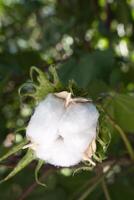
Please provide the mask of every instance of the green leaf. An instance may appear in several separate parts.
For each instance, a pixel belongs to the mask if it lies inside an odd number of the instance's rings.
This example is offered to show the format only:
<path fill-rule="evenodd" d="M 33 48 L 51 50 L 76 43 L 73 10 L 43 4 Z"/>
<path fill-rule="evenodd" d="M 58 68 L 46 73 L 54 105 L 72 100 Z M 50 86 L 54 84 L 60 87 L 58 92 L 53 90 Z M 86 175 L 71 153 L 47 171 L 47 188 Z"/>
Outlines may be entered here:
<path fill-rule="evenodd" d="M 22 142 L 17 145 L 13 147 L 4 155 L 0 158 L 0 162 L 6 159 L 10 156 L 14 154 L 20 150 L 21 150 L 24 145 L 28 143 L 28 142 L 25 138 Z"/>
<path fill-rule="evenodd" d="M 19 162 L 15 168 L 8 174 L 10 175 L 7 175 L 4 179 L 0 181 L 0 183 L 2 183 L 8 180 L 14 176 L 29 164 L 36 158 L 34 153 L 32 149 L 29 149 L 26 154 Z"/>
<path fill-rule="evenodd" d="M 79 58 L 71 58 L 63 64 L 62 64 L 60 70 L 59 68 L 59 73 L 60 77 L 63 82 L 63 83 L 68 84 L 68 81 L 73 79 L 74 80 L 75 80 L 79 87 L 85 88 L 88 87 L 91 82 L 97 79 L 102 80 L 109 81 L 110 72 L 113 70 L 113 64 L 114 58 L 113 60 L 113 55 L 112 51 L 108 50 L 102 51 L 95 50 L 97 51 L 95 51 L 91 53 L 81 54 Z"/>
<path fill-rule="evenodd" d="M 118 124 L 126 131 L 134 133 L 134 97 L 126 94 L 116 94 L 111 101 L 111 103 L 107 106 L 107 110 L 110 112 L 111 109 L 112 111 L 112 113 L 110 113 L 113 118 L 116 122 Z"/>

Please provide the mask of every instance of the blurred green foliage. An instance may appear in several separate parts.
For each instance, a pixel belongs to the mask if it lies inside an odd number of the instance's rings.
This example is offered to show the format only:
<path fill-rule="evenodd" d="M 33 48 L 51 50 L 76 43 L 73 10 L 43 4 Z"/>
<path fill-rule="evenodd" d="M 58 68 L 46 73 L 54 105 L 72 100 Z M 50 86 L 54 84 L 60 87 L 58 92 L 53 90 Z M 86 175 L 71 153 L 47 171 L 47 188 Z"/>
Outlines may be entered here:
<path fill-rule="evenodd" d="M 29 70 L 32 65 L 36 66 L 46 72 L 50 64 L 56 65 L 60 79 L 65 86 L 69 80 L 74 79 L 79 87 L 88 91 L 88 96 L 96 101 L 101 101 L 108 112 L 116 122 L 125 132 L 131 144 L 134 145 L 134 44 L 134 0 L 36 0 L 0 0 L 0 108 L 0 140 L 1 144 L 0 151 L 1 156 L 8 148 L 5 139 L 9 133 L 13 134 L 16 129 L 25 126 L 32 112 L 31 106 L 21 102 L 18 93 L 18 89 L 22 83 L 29 79 Z M 31 166 L 19 174 L 12 180 L 0 186 L 0 200 L 9 200 L 36 199 L 41 200 L 45 199 L 58 200 L 68 199 L 72 198 L 76 199 L 88 189 L 88 182 L 97 172 L 82 172 L 74 176 L 69 172 L 54 169 L 50 169 L 51 173 L 47 175 L 50 170 L 44 169 L 46 176 L 44 179 L 48 186 L 46 189 L 36 185 L 34 182 L 34 166 Z M 134 198 L 133 184 L 134 185 L 133 169 L 131 162 L 128 162 L 128 155 L 123 143 L 119 135 L 112 126 L 108 125 L 112 133 L 112 140 L 108 152 L 108 159 L 114 159 L 118 160 L 117 164 L 118 170 L 113 170 L 113 174 L 109 175 L 106 179 L 111 199 L 120 199 L 125 200 Z M 9 159 L 5 165 L 0 165 L 0 173 L 1 179 L 8 171 L 8 167 L 14 166 L 22 154 L 17 154 L 17 157 Z M 101 184 L 86 199 L 106 199 Z M 17 134 L 18 140 L 22 137 Z M 31 188 L 31 192 L 27 193 Z M 27 194 L 25 198 L 24 194 Z"/>

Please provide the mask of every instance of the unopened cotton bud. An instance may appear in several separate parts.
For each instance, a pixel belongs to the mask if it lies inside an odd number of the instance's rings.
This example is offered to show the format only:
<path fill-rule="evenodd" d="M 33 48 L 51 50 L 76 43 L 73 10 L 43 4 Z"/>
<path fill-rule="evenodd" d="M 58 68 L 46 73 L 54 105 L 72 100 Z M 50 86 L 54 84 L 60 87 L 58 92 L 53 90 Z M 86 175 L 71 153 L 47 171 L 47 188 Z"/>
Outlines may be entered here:
<path fill-rule="evenodd" d="M 70 93 L 66 92 L 62 92 L 55 94 L 49 94 L 44 100 L 40 102 L 36 108 L 34 113 L 29 122 L 26 133 L 27 136 L 31 141 L 34 150 L 37 157 L 47 162 L 56 166 L 62 166 L 66 167 L 75 165 L 84 159 L 85 153 L 95 139 L 96 137 L 96 130 L 99 114 L 95 106 L 90 102 L 82 98 L 78 98 L 72 99 Z M 90 157 L 93 155 L 87 155 Z"/>

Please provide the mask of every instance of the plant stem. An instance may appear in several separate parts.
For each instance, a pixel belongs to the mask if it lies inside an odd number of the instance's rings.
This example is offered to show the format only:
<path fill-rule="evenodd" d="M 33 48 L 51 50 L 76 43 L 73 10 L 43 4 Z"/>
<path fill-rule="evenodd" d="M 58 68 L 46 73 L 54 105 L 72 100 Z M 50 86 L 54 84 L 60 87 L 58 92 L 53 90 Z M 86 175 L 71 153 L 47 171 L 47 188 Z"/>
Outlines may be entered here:
<path fill-rule="evenodd" d="M 103 176 L 101 176 L 96 182 L 83 193 L 78 199 L 78 200 L 82 200 L 86 199 L 89 194 L 95 189 L 102 180 L 103 178 Z"/>
<path fill-rule="evenodd" d="M 134 160 L 134 152 L 132 147 L 125 133 L 119 125 L 115 123 L 115 122 L 111 117 L 110 115 L 106 113 L 106 116 L 109 121 L 114 128 L 118 131 L 121 137 L 125 144 L 126 148 L 127 149 L 131 159 Z"/>
<path fill-rule="evenodd" d="M 38 185 L 39 184 L 35 181 L 29 186 L 27 187 L 29 188 L 27 188 L 23 191 L 21 195 L 18 199 L 18 200 L 22 200 L 27 199 L 27 198 L 35 189 Z M 41 181 L 45 178 L 49 176 L 49 175 L 56 170 L 53 169 L 49 169 L 43 173 L 40 179 L 41 179 Z"/>
<path fill-rule="evenodd" d="M 106 200 L 111 200 L 111 199 L 107 186 L 105 181 L 103 177 L 102 184 L 102 189 L 103 189 Z"/>
<path fill-rule="evenodd" d="M 125 133 L 121 127 L 113 120 L 115 119 L 112 119 L 112 118 L 105 109 L 101 106 L 100 108 L 105 114 L 108 120 L 111 124 L 117 131 L 120 135 L 122 139 L 123 140 L 127 150 L 129 154 L 131 159 L 134 160 L 134 151 L 132 146 L 131 145 L 131 144 L 128 139 Z"/>
<path fill-rule="evenodd" d="M 97 186 L 102 182 L 105 177 L 113 167 L 114 165 L 114 163 L 112 163 L 110 167 L 106 172 L 107 173 L 102 173 L 98 178 L 92 185 L 92 186 L 87 189 L 77 200 L 82 200 L 86 199 Z"/>

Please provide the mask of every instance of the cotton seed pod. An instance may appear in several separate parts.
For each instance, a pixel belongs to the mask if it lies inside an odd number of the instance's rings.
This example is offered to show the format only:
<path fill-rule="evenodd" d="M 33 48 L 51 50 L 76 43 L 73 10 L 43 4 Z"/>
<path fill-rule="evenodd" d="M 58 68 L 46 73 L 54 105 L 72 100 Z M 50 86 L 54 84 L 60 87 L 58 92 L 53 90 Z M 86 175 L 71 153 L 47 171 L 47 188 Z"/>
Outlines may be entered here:
<path fill-rule="evenodd" d="M 99 114 L 96 108 L 93 103 L 86 99 L 82 98 L 71 98 L 71 93 L 64 91 L 63 92 L 54 94 L 48 94 L 46 98 L 38 104 L 38 105 L 35 109 L 34 113 L 30 120 L 26 131 L 26 135 L 31 142 L 29 145 L 34 150 L 37 157 L 43 160 L 47 163 L 57 166 L 67 167 L 72 166 L 77 164 L 83 160 L 87 160 L 91 158 L 96 149 L 95 141 L 96 137 L 96 129 L 98 121 Z"/>

